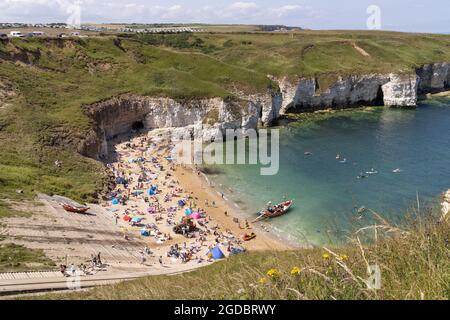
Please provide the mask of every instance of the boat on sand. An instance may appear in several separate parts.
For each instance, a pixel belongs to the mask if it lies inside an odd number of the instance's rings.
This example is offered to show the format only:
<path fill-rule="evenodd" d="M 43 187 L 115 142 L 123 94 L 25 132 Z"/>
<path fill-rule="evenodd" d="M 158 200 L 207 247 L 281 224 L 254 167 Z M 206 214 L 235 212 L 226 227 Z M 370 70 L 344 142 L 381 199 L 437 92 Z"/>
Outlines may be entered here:
<path fill-rule="evenodd" d="M 244 234 L 243 236 L 243 240 L 245 241 L 249 241 L 255 238 L 256 236 L 256 234 L 252 232 L 251 234 Z"/>
<path fill-rule="evenodd" d="M 270 207 L 266 209 L 259 212 L 259 216 L 254 220 L 251 222 L 256 222 L 262 220 L 262 219 L 278 217 L 283 215 L 287 213 L 287 212 L 291 207 L 293 203 L 293 200 L 288 200 L 272 207 Z"/>
<path fill-rule="evenodd" d="M 85 213 L 90 209 L 89 207 L 81 206 L 73 206 L 68 204 L 64 204 L 62 205 L 64 209 L 65 210 L 69 212 L 78 213 Z"/>

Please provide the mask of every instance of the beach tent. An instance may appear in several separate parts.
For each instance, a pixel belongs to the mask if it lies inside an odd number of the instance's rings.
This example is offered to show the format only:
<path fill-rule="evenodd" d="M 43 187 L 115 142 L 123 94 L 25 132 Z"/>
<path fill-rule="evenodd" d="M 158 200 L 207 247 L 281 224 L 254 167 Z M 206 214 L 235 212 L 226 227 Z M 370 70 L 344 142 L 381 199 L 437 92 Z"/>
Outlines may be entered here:
<path fill-rule="evenodd" d="M 150 236 L 150 234 L 148 230 L 144 228 L 142 228 L 140 234 L 141 232 L 141 235 L 146 237 Z"/>
<path fill-rule="evenodd" d="M 140 223 L 142 220 L 143 219 L 139 217 L 135 217 L 131 219 L 131 222 L 136 223 Z"/>
<path fill-rule="evenodd" d="M 148 194 L 149 195 L 155 195 L 157 192 L 157 186 L 153 186 L 153 184 L 150 189 L 149 188 L 147 192 Z"/>
<path fill-rule="evenodd" d="M 203 218 L 201 214 L 199 212 L 195 212 L 191 214 L 190 217 L 197 220 L 198 219 L 199 219 Z"/>
<path fill-rule="evenodd" d="M 217 246 L 212 249 L 211 249 L 210 253 L 211 253 L 214 260 L 222 259 L 226 257 L 225 256 L 218 246 Z"/>
<path fill-rule="evenodd" d="M 245 249 L 242 247 L 235 247 L 231 249 L 230 256 L 236 255 L 240 253 L 245 252 Z"/>
<path fill-rule="evenodd" d="M 119 204 L 119 200 L 117 198 L 113 198 L 111 203 L 114 205 Z"/>

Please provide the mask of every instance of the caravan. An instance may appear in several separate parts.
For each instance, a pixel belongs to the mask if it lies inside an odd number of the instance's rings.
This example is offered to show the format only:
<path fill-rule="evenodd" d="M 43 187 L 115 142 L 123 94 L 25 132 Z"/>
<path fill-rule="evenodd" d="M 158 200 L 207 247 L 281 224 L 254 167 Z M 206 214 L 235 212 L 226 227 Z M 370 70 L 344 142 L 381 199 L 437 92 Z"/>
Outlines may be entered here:
<path fill-rule="evenodd" d="M 23 37 L 24 35 L 19 31 L 11 31 L 10 33 L 10 37 Z"/>

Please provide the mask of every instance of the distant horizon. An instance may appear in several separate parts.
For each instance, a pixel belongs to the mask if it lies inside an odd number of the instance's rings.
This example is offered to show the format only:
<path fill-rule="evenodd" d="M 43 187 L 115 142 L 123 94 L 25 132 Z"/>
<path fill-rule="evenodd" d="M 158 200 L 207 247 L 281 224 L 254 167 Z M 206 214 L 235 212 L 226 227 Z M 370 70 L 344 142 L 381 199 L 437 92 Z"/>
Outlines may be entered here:
<path fill-rule="evenodd" d="M 214 0 L 192 0 L 188 2 L 181 0 L 129 0 L 124 2 L 117 0 L 105 0 L 101 2 L 89 0 L 0 0 L 0 23 L 55 23 L 67 21 L 77 15 L 81 24 L 188 24 L 227 25 L 283 25 L 315 30 L 353 30 L 376 29 L 390 31 L 450 34 L 449 3 L 443 0 L 430 0 L 426 3 L 422 0 L 342 0 L 338 3 L 324 0 Z M 375 29 L 368 25 L 374 6 L 379 13 L 379 24 Z"/>
<path fill-rule="evenodd" d="M 82 26 L 95 25 L 152 25 L 194 25 L 217 26 L 282 26 L 292 28 L 298 28 L 305 31 L 360 31 L 383 32 L 388 32 L 428 34 L 441 34 L 446 35 L 450 34 L 450 31 L 442 32 L 416 31 L 406 31 L 396 30 L 382 29 L 378 30 L 362 29 L 346 29 L 338 28 L 334 29 L 328 28 L 305 28 L 301 26 L 288 25 L 274 24 L 256 24 L 234 23 L 226 24 L 228 23 L 195 23 L 197 22 L 187 23 L 163 22 L 153 22 L 149 23 L 143 22 L 86 22 L 82 24 Z M 0 22 L 0 24 L 27 24 L 31 25 L 44 24 L 64 24 L 64 22 L 57 21 L 53 22 L 41 23 L 38 22 L 34 23 L 20 22 L 16 21 L 12 22 L 8 21 L 6 22 Z M 239 33 L 239 31 L 232 31 L 236 33 Z M 241 31 L 244 32 L 249 32 L 247 31 Z"/>

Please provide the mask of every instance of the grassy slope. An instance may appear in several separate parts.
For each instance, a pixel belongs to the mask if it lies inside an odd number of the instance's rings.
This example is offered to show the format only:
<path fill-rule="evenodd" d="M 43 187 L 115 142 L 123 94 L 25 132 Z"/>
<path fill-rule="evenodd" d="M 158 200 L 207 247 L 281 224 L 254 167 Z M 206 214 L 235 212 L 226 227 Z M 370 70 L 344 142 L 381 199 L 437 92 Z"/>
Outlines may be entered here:
<path fill-rule="evenodd" d="M 388 236 L 379 230 L 377 243 L 367 246 L 359 246 L 356 238 L 348 245 L 330 252 L 323 249 L 307 249 L 289 252 L 262 252 L 246 253 L 189 273 L 171 276 L 154 276 L 110 286 L 97 288 L 87 292 L 63 294 L 50 294 L 38 298 L 51 299 L 154 299 L 199 299 L 450 299 L 450 254 L 450 227 L 449 222 L 439 222 L 433 218 L 421 218 L 415 218 L 406 229 L 398 230 L 382 221 L 379 223 L 391 229 Z M 378 264 L 381 270 L 381 290 L 368 290 L 364 281 L 367 277 L 367 264 Z M 267 273 L 272 267 L 278 271 L 279 277 L 271 278 Z M 295 267 L 300 269 L 299 273 L 295 272 Z"/>
<path fill-rule="evenodd" d="M 14 61 L 0 61 L 0 82 L 8 82 L 17 94 L 9 101 L 10 107 L 0 109 L 0 194 L 9 198 L 30 197 L 37 191 L 62 194 L 80 200 L 93 201 L 105 178 L 100 164 L 75 154 L 72 150 L 90 127 L 88 119 L 83 115 L 80 106 L 126 92 L 148 95 L 162 95 L 180 98 L 211 96 L 231 96 L 233 87 L 251 93 L 264 91 L 273 86 L 265 75 L 318 75 L 322 82 L 329 83 L 339 74 L 373 72 L 404 71 L 421 64 L 439 61 L 450 61 L 450 36 L 377 32 L 304 31 L 293 35 L 283 34 L 243 33 L 180 35 L 158 35 L 124 38 L 119 43 L 114 36 L 73 40 L 64 40 L 14 39 L 11 44 L 0 43 L 0 58 L 14 53 L 27 57 L 25 63 Z M 370 53 L 372 57 L 364 57 L 351 46 L 353 41 Z M 57 158 L 64 163 L 62 170 L 55 169 L 53 163 Z M 26 192 L 20 196 L 13 191 L 19 187 Z"/>
<path fill-rule="evenodd" d="M 29 249 L 19 245 L 11 244 L 0 244 L 0 272 L 16 272 L 37 270 L 41 271 L 46 270 L 55 270 L 55 265 L 52 260 L 48 259 L 44 254 L 43 250 L 37 250 Z"/>

